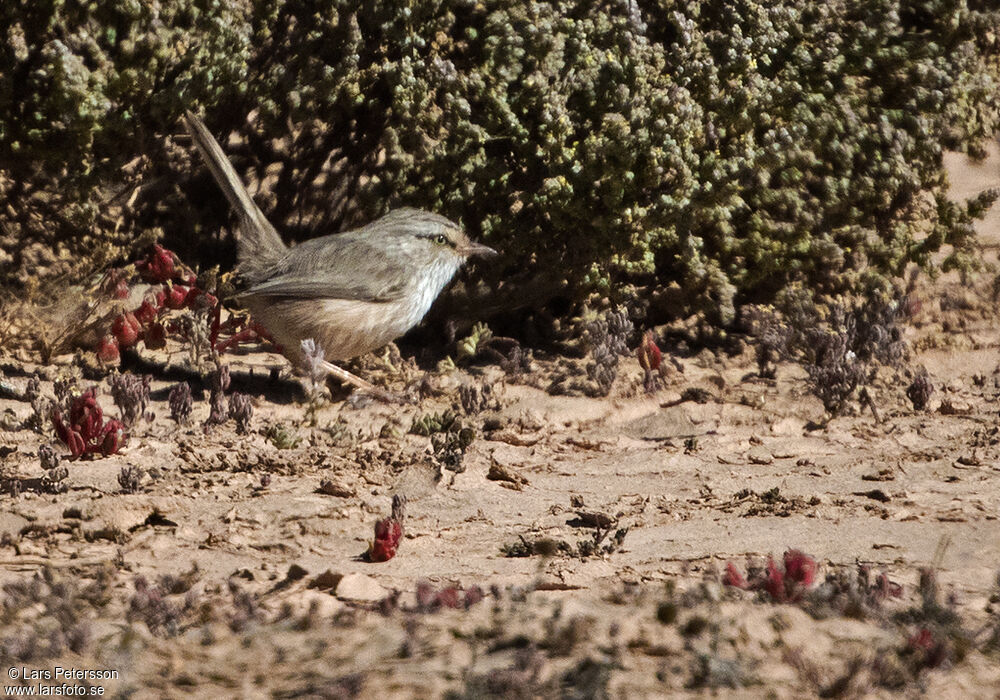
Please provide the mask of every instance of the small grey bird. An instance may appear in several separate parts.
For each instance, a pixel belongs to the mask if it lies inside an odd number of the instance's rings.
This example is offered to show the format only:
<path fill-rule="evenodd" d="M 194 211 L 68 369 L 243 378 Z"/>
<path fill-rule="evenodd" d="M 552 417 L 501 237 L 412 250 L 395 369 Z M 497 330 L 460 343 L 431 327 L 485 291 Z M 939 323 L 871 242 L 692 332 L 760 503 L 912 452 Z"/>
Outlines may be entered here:
<path fill-rule="evenodd" d="M 196 114 L 185 112 L 186 125 L 215 179 L 239 217 L 238 270 L 248 285 L 236 297 L 281 345 L 287 358 L 299 369 L 306 367 L 300 341 L 311 338 L 323 349 L 326 360 L 347 360 L 385 345 L 408 331 L 423 318 L 439 294 L 470 256 L 495 256 L 495 250 L 470 240 L 457 224 L 437 214 L 409 208 L 395 210 L 359 229 L 315 238 L 289 248 L 250 196 L 216 140 Z M 378 395 L 386 393 L 329 362 L 325 367 L 337 377 Z"/>

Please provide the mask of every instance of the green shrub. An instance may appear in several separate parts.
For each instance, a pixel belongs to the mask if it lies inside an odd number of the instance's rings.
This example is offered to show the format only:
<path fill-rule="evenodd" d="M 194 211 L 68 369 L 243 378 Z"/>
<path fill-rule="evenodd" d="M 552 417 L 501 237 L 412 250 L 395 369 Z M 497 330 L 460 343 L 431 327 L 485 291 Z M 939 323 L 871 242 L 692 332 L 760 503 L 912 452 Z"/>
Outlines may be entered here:
<path fill-rule="evenodd" d="M 57 76 L 58 91 L 0 76 L 1 109 L 19 98 L 35 102 L 10 118 L 0 109 L 0 182 L 30 182 L 39 192 L 79 195 L 73 206 L 92 212 L 98 183 L 114 182 L 118 167 L 139 153 L 164 156 L 143 163 L 143 183 L 189 173 L 188 155 L 163 144 L 181 108 L 204 106 L 210 126 L 222 139 L 236 132 L 244 146 L 227 148 L 249 179 L 266 180 L 264 207 L 274 221 L 299 236 L 352 226 L 402 204 L 425 207 L 462 221 L 472 234 L 504 252 L 503 262 L 479 272 L 518 287 L 520 302 L 542 304 L 560 289 L 578 302 L 590 291 L 625 298 L 636 285 L 652 291 L 678 283 L 687 310 L 700 310 L 717 322 L 732 322 L 737 304 L 768 299 L 794 281 L 823 294 L 885 288 L 911 260 L 927 266 L 941 246 L 952 246 L 945 266 L 965 266 L 974 260 L 971 220 L 992 201 L 988 194 L 966 206 L 947 202 L 941 160 L 943 148 L 972 151 L 997 128 L 1000 12 L 957 0 L 732 2 L 728 0 L 622 0 L 606 3 L 440 2 L 378 3 L 248 0 L 246 9 L 204 0 L 166 0 L 154 5 L 93 2 L 84 10 L 26 3 L 3 11 L 6 26 L 22 27 L 20 44 L 8 33 L 5 57 L 27 53 Z M 147 186 L 126 214 L 133 228 L 161 227 L 177 238 L 223 222 L 222 200 L 182 176 L 190 207 L 167 187 Z M 24 198 L 5 183 L 0 198 L 23 206 Z M 19 142 L 19 176 L 6 164 Z M 73 113 L 53 142 L 53 124 Z M 684 311 L 652 306 L 653 315 Z M 32 127 L 47 133 L 32 142 Z M 86 230 L 69 223 L 61 232 Z"/>
<path fill-rule="evenodd" d="M 0 4 L 0 149 L 0 248 L 0 282 L 31 282 L 37 275 L 79 270 L 116 253 L 111 246 L 126 241 L 135 233 L 137 216 L 149 213 L 122 207 L 133 186 L 141 184 L 162 194 L 171 187 L 157 180 L 163 175 L 164 135 L 176 130 L 176 120 L 185 103 L 195 99 L 211 103 L 240 90 L 249 54 L 249 38 L 240 10 L 231 3 L 200 0 L 96 0 L 66 3 L 53 0 L 14 0 Z M 144 205 L 152 209 L 154 197 L 146 197 Z"/>

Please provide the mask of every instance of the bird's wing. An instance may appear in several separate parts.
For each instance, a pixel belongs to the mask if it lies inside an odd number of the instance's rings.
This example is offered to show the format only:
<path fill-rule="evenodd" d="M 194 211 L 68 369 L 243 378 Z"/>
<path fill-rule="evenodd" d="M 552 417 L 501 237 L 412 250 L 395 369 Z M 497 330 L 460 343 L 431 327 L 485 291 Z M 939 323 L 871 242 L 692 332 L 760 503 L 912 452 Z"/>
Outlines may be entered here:
<path fill-rule="evenodd" d="M 363 241 L 342 234 L 312 240 L 292 249 L 288 257 L 265 280 L 242 291 L 240 295 L 305 298 L 347 299 L 374 302 L 388 302 L 400 299 L 404 294 L 409 274 L 401 261 L 390 256 Z"/>
<path fill-rule="evenodd" d="M 399 299 L 402 295 L 403 284 L 399 282 L 394 284 L 381 285 L 353 280 L 340 281 L 319 279 L 312 275 L 290 273 L 272 278 L 264 282 L 250 287 L 240 292 L 238 296 L 264 296 L 298 298 L 324 298 L 356 300 L 374 302 L 387 302 Z"/>

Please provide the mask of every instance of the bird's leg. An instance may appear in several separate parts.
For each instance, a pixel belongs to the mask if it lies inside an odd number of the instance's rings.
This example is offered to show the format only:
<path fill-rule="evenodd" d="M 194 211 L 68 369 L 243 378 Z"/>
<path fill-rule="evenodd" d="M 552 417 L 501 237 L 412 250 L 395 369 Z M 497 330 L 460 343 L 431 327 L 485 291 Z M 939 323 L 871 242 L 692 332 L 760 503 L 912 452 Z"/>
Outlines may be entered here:
<path fill-rule="evenodd" d="M 349 384 L 381 401 L 388 403 L 407 403 L 407 400 L 403 397 L 378 387 L 350 372 L 338 366 L 324 360 L 322 364 L 323 369 L 330 375 L 344 383 Z"/>

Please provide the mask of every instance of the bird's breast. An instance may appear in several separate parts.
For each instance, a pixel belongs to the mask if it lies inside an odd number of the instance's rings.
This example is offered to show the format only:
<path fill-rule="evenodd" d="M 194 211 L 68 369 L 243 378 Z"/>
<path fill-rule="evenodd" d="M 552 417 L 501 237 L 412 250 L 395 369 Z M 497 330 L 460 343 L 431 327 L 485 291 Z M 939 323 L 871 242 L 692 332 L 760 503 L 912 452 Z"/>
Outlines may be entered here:
<path fill-rule="evenodd" d="M 276 300 L 268 297 L 248 297 L 245 301 L 252 314 L 268 329 L 295 364 L 302 364 L 300 341 L 312 337 L 324 350 L 326 359 L 332 361 L 351 358 L 380 347 L 398 338 L 420 322 L 444 287 L 455 274 L 458 266 L 436 261 L 428 266 L 407 285 L 406 290 L 398 299 L 382 302 L 329 298 Z"/>

